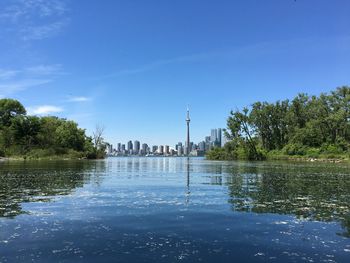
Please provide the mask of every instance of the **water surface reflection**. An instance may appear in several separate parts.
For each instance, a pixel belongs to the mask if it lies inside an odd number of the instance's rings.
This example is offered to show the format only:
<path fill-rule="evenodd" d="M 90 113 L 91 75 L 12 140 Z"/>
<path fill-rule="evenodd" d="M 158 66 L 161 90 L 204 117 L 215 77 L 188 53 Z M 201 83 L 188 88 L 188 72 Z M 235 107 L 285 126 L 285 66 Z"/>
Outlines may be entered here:
<path fill-rule="evenodd" d="M 33 161 L 25 162 L 0 163 L 0 217 L 13 217 L 26 212 L 22 210 L 21 204 L 28 202 L 48 202 L 52 200 L 55 195 L 66 195 L 71 194 L 73 190 L 79 187 L 83 187 L 85 182 L 89 182 L 92 178 L 98 183 L 98 175 L 105 170 L 105 162 L 77 162 L 71 161 L 67 162 L 61 161 L 45 161 L 43 162 Z"/>
<path fill-rule="evenodd" d="M 104 161 L 13 162 L 0 164 L 0 262 L 36 261 L 41 262 L 108 262 L 118 260 L 118 262 L 172 262 L 176 261 L 195 262 L 232 262 L 233 258 L 241 262 L 257 262 L 271 260 L 278 262 L 308 261 L 313 262 L 346 262 L 350 255 L 350 170 L 348 165 L 250 162 L 213 162 L 198 158 L 111 158 Z"/>

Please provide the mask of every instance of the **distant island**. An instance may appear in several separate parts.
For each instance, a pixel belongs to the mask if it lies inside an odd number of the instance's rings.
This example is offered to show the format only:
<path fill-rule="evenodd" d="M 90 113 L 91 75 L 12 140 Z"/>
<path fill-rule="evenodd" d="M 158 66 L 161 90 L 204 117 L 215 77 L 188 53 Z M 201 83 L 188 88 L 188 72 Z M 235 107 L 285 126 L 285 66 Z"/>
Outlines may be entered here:
<path fill-rule="evenodd" d="M 292 101 L 288 100 L 278 101 L 274 103 L 262 102 L 256 102 L 242 110 L 231 111 L 230 115 L 227 120 L 227 128 L 225 131 L 225 135 L 229 141 L 222 148 L 216 147 L 207 152 L 206 157 L 212 160 L 229 160 L 242 159 L 253 160 L 276 159 L 307 159 L 311 160 L 326 159 L 349 160 L 350 154 L 350 88 L 347 86 L 343 86 L 327 94 L 323 93 L 318 96 L 309 96 L 306 94 L 298 94 Z"/>
<path fill-rule="evenodd" d="M 0 100 L 0 157 L 6 157 L 31 159 L 50 158 L 63 158 L 76 159 L 85 158 L 90 159 L 105 158 L 105 153 L 106 145 L 103 141 L 101 130 L 97 130 L 92 137 L 87 136 L 84 129 L 79 128 L 77 123 L 73 121 L 51 116 L 41 117 L 27 115 L 24 106 L 17 100 L 5 98 Z"/>

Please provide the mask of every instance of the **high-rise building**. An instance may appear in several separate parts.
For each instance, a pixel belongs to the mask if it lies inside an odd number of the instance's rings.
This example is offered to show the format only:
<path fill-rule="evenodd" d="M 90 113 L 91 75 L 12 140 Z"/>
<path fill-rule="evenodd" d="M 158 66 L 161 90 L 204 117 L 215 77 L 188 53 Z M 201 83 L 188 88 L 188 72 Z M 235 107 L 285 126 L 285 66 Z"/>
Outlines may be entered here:
<path fill-rule="evenodd" d="M 216 129 L 211 129 L 210 143 L 210 147 L 221 147 L 222 141 L 222 129 L 220 128 Z M 207 137 L 206 140 L 207 142 Z"/>
<path fill-rule="evenodd" d="M 158 153 L 162 155 L 164 154 L 164 146 L 162 145 L 160 145 L 158 149 Z"/>
<path fill-rule="evenodd" d="M 206 145 L 205 141 L 203 141 L 199 143 L 198 146 L 199 150 L 201 151 L 205 151 L 206 147 Z"/>
<path fill-rule="evenodd" d="M 121 151 L 125 151 L 126 149 L 126 148 L 125 144 L 122 144 L 121 147 Z"/>
<path fill-rule="evenodd" d="M 216 145 L 217 137 L 217 130 L 215 129 L 211 129 L 211 135 L 210 140 L 212 145 L 214 146 Z"/>
<path fill-rule="evenodd" d="M 182 147 L 182 142 L 178 142 L 178 144 L 176 144 L 175 148 L 177 151 L 179 147 Z"/>
<path fill-rule="evenodd" d="M 118 143 L 117 146 L 117 152 L 121 152 L 121 143 Z"/>
<path fill-rule="evenodd" d="M 210 136 L 206 136 L 205 139 L 205 149 L 207 152 L 210 148 Z"/>
<path fill-rule="evenodd" d="M 134 142 L 133 149 L 135 154 L 139 154 L 140 148 L 140 141 L 136 140 Z"/>
<path fill-rule="evenodd" d="M 152 147 L 152 153 L 156 153 L 158 149 L 158 146 L 154 145 Z"/>
<path fill-rule="evenodd" d="M 169 154 L 169 145 L 165 145 L 164 148 L 164 154 L 167 154 L 165 155 Z"/>
<path fill-rule="evenodd" d="M 141 154 L 147 154 L 147 151 L 148 145 L 145 143 L 142 144 L 142 150 L 141 148 L 142 152 Z"/>
<path fill-rule="evenodd" d="M 184 155 L 187 156 L 189 155 L 190 151 L 189 151 L 187 146 L 186 145 L 183 147 L 184 153 Z M 188 153 L 188 154 L 187 155 L 187 153 Z"/>
<path fill-rule="evenodd" d="M 177 154 L 178 156 L 182 156 L 183 154 L 183 146 L 182 145 L 178 145 Z"/>
<path fill-rule="evenodd" d="M 133 148 L 133 144 L 131 140 L 129 141 L 128 141 L 127 145 L 127 149 L 129 153 L 132 152 Z"/>

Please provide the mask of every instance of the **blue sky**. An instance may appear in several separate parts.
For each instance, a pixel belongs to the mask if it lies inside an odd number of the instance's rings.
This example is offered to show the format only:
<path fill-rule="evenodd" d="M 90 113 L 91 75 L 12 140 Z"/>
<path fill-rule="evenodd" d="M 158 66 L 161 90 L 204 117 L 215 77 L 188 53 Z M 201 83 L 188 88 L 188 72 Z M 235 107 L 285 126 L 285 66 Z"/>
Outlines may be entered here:
<path fill-rule="evenodd" d="M 44 115 L 50 114 L 75 120 L 90 135 L 96 124 L 105 126 L 105 139 L 113 144 L 137 139 L 150 144 L 174 144 L 185 139 L 185 112 L 188 104 L 191 111 L 191 138 L 197 143 L 215 127 L 224 127 L 230 110 L 249 105 L 258 100 L 271 101 L 293 97 L 300 92 L 315 94 L 332 90 L 338 86 L 350 84 L 350 0 L 245 0 L 239 1 L 171 0 L 106 0 L 102 1 L 56 0 L 1 0 L 0 5 L 0 97 L 10 97 L 20 100 L 31 114 Z"/>

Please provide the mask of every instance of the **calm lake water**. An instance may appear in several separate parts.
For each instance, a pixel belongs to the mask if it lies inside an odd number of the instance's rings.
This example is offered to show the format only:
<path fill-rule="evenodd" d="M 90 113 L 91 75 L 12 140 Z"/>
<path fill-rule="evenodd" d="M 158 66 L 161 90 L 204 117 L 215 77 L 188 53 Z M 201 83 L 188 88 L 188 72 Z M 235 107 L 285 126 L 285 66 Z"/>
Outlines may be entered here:
<path fill-rule="evenodd" d="M 35 161 L 0 163 L 0 262 L 261 262 L 265 261 L 278 262 L 350 262 L 350 166 L 345 164 L 330 164 L 267 162 L 215 162 L 197 158 L 111 158 L 101 161 Z"/>

